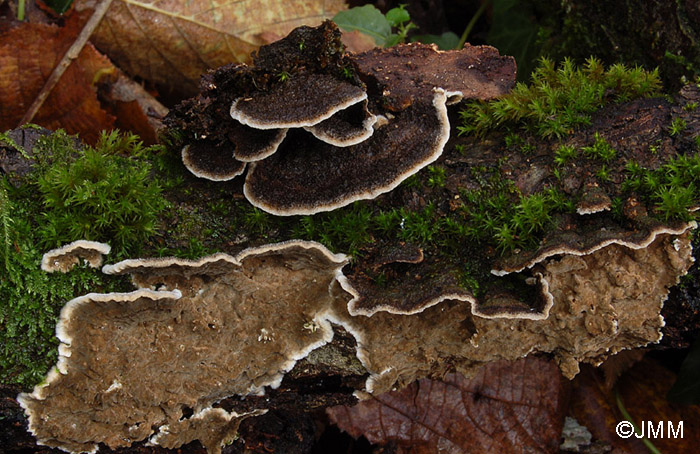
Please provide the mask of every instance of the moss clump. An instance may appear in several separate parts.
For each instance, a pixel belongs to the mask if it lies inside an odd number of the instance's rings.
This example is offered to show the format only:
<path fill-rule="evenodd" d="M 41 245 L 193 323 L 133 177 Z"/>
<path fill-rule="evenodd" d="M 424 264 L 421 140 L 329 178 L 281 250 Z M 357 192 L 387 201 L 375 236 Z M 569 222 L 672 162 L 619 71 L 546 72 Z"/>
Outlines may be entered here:
<path fill-rule="evenodd" d="M 580 126 L 590 125 L 591 114 L 609 102 L 622 102 L 641 97 L 657 95 L 661 85 L 657 70 L 647 71 L 637 67 L 631 68 L 618 64 L 605 69 L 600 61 L 591 56 L 581 69 L 567 58 L 558 67 L 550 60 L 542 58 L 532 75 L 531 84 L 518 83 L 509 95 L 488 102 L 474 101 L 461 111 L 462 125 L 458 127 L 460 134 L 472 134 L 483 135 L 494 128 L 523 129 L 542 138 L 561 138 Z"/>
<path fill-rule="evenodd" d="M 626 165 L 627 176 L 622 185 L 623 192 L 640 196 L 648 206 L 653 207 L 654 213 L 663 220 L 679 220 L 688 221 L 697 219 L 697 212 L 691 212 L 690 208 L 696 208 L 700 200 L 700 155 L 679 155 L 657 169 L 647 169 L 632 161 L 628 161 Z"/>
<path fill-rule="evenodd" d="M 147 160 L 138 158 L 154 152 L 153 148 L 144 148 L 134 135 L 120 135 L 116 132 L 102 135 L 95 148 L 88 147 L 77 155 L 70 149 L 53 147 L 49 164 L 44 166 L 37 180 L 37 187 L 42 197 L 44 219 L 39 228 L 42 248 L 53 248 L 77 239 L 104 241 L 110 243 L 117 257 L 133 251 L 155 232 L 158 213 L 166 206 L 159 184 L 150 178 L 151 166 Z M 40 146 L 36 152 L 41 153 L 46 151 Z"/>
<path fill-rule="evenodd" d="M 95 148 L 83 148 L 76 139 L 61 132 L 38 138 L 32 150 L 21 150 L 17 144 L 0 137 L 5 146 L 16 149 L 31 163 L 32 171 L 10 183 L 8 174 L 0 177 L 0 342 L 0 383 L 17 384 L 27 389 L 39 382 L 56 358 L 55 324 L 61 308 L 70 299 L 89 292 L 127 291 L 131 288 L 124 279 L 102 275 L 99 271 L 88 267 L 79 267 L 68 273 L 47 274 L 39 269 L 42 256 L 47 249 L 79 239 L 89 239 L 111 243 L 116 256 L 124 256 L 140 247 L 154 230 L 158 212 L 166 205 L 159 187 L 150 174 L 150 154 L 156 149 L 143 147 L 134 135 L 104 134 Z"/>
<path fill-rule="evenodd" d="M 36 226 L 42 221 L 40 201 L 29 187 L 19 189 L 9 185 L 4 176 L 0 181 L 0 231 L 2 243 L 0 250 L 0 348 L 0 384 L 16 384 L 28 389 L 41 380 L 48 369 L 56 360 L 57 340 L 55 336 L 55 324 L 60 310 L 66 301 L 85 293 L 92 292 L 125 290 L 129 287 L 121 279 L 109 279 L 94 269 L 87 267 L 80 267 L 66 274 L 58 273 L 50 275 L 40 270 L 42 251 L 36 247 L 43 240 Z"/>

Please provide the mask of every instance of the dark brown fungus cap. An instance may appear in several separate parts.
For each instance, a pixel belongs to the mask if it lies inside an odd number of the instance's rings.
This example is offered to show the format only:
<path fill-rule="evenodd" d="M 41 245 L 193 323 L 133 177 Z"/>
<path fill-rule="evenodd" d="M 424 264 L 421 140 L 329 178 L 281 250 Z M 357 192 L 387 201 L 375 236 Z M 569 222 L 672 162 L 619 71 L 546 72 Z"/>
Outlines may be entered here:
<path fill-rule="evenodd" d="M 445 103 L 446 93 L 437 89 L 430 100 L 421 100 L 395 115 L 388 123 L 378 128 L 370 138 L 356 145 L 340 148 L 319 141 L 307 132 L 292 130 L 275 154 L 264 160 L 251 164 L 244 187 L 244 193 L 252 204 L 272 214 L 285 215 L 312 214 L 345 206 L 357 200 L 371 199 L 398 186 L 401 182 L 438 158 L 449 136 L 449 125 Z"/>
<path fill-rule="evenodd" d="M 276 129 L 312 126 L 329 118 L 337 112 L 366 99 L 368 95 L 362 88 L 330 75 L 306 73 L 295 73 L 287 80 L 276 85 L 267 91 L 253 92 L 248 96 L 236 99 L 232 104 L 230 113 L 233 118 L 244 124 L 257 129 Z"/>
<path fill-rule="evenodd" d="M 373 126 L 377 123 L 377 117 L 369 112 L 367 108 L 368 104 L 366 100 L 339 112 L 331 117 L 313 126 L 304 128 L 313 134 L 316 138 L 334 146 L 343 147 L 357 144 L 369 138 L 374 130 Z"/>
<path fill-rule="evenodd" d="M 464 49 L 452 51 L 440 51 L 433 45 L 414 43 L 390 48 L 377 48 L 353 57 L 360 77 L 366 84 L 371 97 L 383 97 L 383 106 L 393 111 L 402 110 L 415 100 L 431 96 L 432 90 L 438 86 L 448 93 L 448 104 L 464 99 L 491 99 L 507 93 L 515 83 L 516 66 L 513 57 L 500 56 L 495 48 L 488 46 L 473 46 L 466 44 Z"/>
<path fill-rule="evenodd" d="M 349 315 L 373 316 L 379 312 L 406 315 L 416 314 L 447 300 L 469 302 L 473 316 L 495 319 L 546 319 L 553 302 L 547 283 L 539 273 L 529 278 L 520 275 L 494 279 L 493 283 L 485 287 L 485 293 L 478 298 L 459 284 L 459 269 L 429 256 L 424 258 L 421 249 L 408 246 L 399 249 L 391 248 L 379 251 L 379 257 L 367 256 L 358 259 L 351 274 L 337 277 L 341 285 L 353 297 L 348 303 Z"/>
<path fill-rule="evenodd" d="M 182 150 L 182 159 L 186 168 L 196 176 L 202 178 L 215 181 L 226 181 L 242 174 L 245 169 L 245 163 L 234 159 L 232 150 L 223 150 L 212 142 L 205 140 L 201 140 L 184 146 Z"/>
<path fill-rule="evenodd" d="M 603 211 L 609 211 L 612 206 L 612 202 L 609 196 L 605 192 L 604 190 L 597 185 L 589 185 L 582 194 L 576 209 L 577 214 L 581 215 L 597 213 Z"/>
<path fill-rule="evenodd" d="M 111 251 L 110 245 L 93 241 L 79 240 L 49 251 L 42 256 L 41 269 L 46 272 L 52 272 L 59 271 L 65 273 L 69 271 L 82 259 L 89 263 L 90 267 L 97 268 L 102 264 L 102 256 L 107 254 Z"/>
<path fill-rule="evenodd" d="M 274 153 L 285 138 L 287 131 L 286 129 L 259 130 L 240 124 L 234 123 L 228 136 L 231 142 L 235 144 L 235 149 L 233 155 L 236 160 L 244 162 L 251 162 L 264 159 Z"/>

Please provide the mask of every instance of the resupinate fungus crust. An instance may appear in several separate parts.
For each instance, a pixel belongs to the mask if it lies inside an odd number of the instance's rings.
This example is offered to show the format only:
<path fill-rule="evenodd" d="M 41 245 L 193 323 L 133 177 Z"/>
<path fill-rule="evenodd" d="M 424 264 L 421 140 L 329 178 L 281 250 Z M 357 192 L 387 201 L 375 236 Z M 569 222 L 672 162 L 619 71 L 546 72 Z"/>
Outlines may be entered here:
<path fill-rule="evenodd" d="M 566 377 L 576 375 L 579 362 L 598 363 L 618 351 L 659 341 L 663 320 L 659 313 L 669 290 L 693 263 L 689 231 L 697 225 L 689 222 L 680 228 L 659 230 L 638 243 L 609 242 L 587 251 L 564 251 L 542 258 L 532 269 L 544 303 L 534 312 L 506 294 L 495 301 L 481 301 L 465 291 L 456 293 L 446 288 L 408 309 L 368 292 L 364 293 L 342 272 L 350 257 L 332 253 L 319 243 L 295 240 L 247 249 L 234 256 L 220 253 L 194 260 L 172 258 L 132 259 L 102 267 L 105 274 L 130 275 L 137 290 L 128 293 L 90 294 L 70 300 L 62 310 L 56 332 L 60 342 L 58 363 L 32 393 L 17 397 L 29 418 L 29 428 L 39 443 L 73 452 L 94 452 L 100 442 L 114 449 L 145 440 L 154 445 L 174 448 L 198 439 L 211 452 L 218 453 L 222 443 L 232 439 L 242 419 L 263 414 L 263 410 L 227 412 L 216 404 L 229 397 L 264 393 L 265 387 L 277 388 L 296 363 L 333 339 L 334 326 L 341 327 L 356 339 L 356 356 L 368 374 L 364 389 L 357 389 L 359 398 L 403 386 L 417 379 L 454 370 L 468 375 L 490 361 L 520 358 L 536 352 L 553 353 Z M 414 266 L 423 260 L 422 251 L 413 250 L 393 257 Z"/>

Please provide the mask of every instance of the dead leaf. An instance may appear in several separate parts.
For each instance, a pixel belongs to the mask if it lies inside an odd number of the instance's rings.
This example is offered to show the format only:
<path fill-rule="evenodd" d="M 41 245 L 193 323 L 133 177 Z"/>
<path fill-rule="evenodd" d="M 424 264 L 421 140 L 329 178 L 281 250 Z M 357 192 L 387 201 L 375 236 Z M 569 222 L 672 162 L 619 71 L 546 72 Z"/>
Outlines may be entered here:
<path fill-rule="evenodd" d="M 636 425 L 645 424 L 645 435 L 649 435 L 647 422 L 651 422 L 654 430 L 658 429 L 659 422 L 663 424 L 664 437 L 650 437 L 650 441 L 662 452 L 678 454 L 695 454 L 700 443 L 700 407 L 694 406 L 670 405 L 666 399 L 666 394 L 675 381 L 675 374 L 653 360 L 645 358 L 620 377 L 617 384 L 622 402 Z M 582 368 L 581 372 L 573 381 L 570 411 L 580 424 L 588 428 L 593 435 L 594 440 L 604 441 L 623 453 L 635 454 L 649 452 L 637 437 L 622 438 L 615 433 L 616 425 L 625 419 L 617 406 L 614 393 L 606 389 L 603 375 L 600 371 L 588 366 Z M 679 421 L 683 421 L 683 438 L 668 435 L 668 422 L 673 423 L 673 429 L 677 430 Z"/>
<path fill-rule="evenodd" d="M 64 28 L 42 24 L 23 23 L 8 30 L 0 36 L 0 120 L 0 130 L 14 129 L 32 103 L 51 73 L 79 32 L 77 23 L 70 22 Z M 79 133 L 85 142 L 94 143 L 102 129 L 111 129 L 115 118 L 104 111 L 99 104 L 93 84 L 101 77 L 115 72 L 116 68 L 89 43 L 68 68 L 32 121 L 50 129 L 62 128 L 72 134 Z"/>
<path fill-rule="evenodd" d="M 359 53 L 367 51 L 377 47 L 374 39 L 370 36 L 357 30 L 342 33 L 342 41 L 345 46 L 347 51 L 354 53 Z"/>
<path fill-rule="evenodd" d="M 600 366 L 603 371 L 605 378 L 605 385 L 607 389 L 612 389 L 621 375 L 637 363 L 642 360 L 647 350 L 643 348 L 637 348 L 639 349 L 625 350 L 621 351 L 605 360 Z"/>
<path fill-rule="evenodd" d="M 354 437 L 365 436 L 370 442 L 379 444 L 394 443 L 405 451 L 416 454 L 441 453 L 450 454 L 483 453 L 558 453 L 561 433 L 567 401 L 566 396 L 567 383 L 552 360 L 532 357 L 512 362 L 501 361 L 484 366 L 475 377 L 469 380 L 458 374 L 447 374 L 443 381 L 424 379 L 410 385 L 402 390 L 373 397 L 352 407 L 341 406 L 327 409 L 331 420 Z"/>
<path fill-rule="evenodd" d="M 115 126 L 122 130 L 130 131 L 138 135 L 145 144 L 150 145 L 158 143 L 158 131 L 163 127 L 162 120 L 168 113 L 168 109 L 159 102 L 139 84 L 130 79 L 122 72 L 118 70 L 118 78 L 102 81 L 99 85 L 98 97 L 103 107 L 116 117 Z"/>
<path fill-rule="evenodd" d="M 92 38 L 92 42 L 122 69 L 128 73 L 188 95 L 194 94 L 201 74 L 207 70 L 233 62 L 250 62 L 250 53 L 276 36 L 285 36 L 293 29 L 301 25 L 317 25 L 346 7 L 343 0 L 314 0 L 302 2 L 286 2 L 271 0 L 243 0 L 227 2 L 212 2 L 208 0 L 115 0 Z M 94 8 L 98 0 L 76 0 L 75 7 L 78 12 Z"/>

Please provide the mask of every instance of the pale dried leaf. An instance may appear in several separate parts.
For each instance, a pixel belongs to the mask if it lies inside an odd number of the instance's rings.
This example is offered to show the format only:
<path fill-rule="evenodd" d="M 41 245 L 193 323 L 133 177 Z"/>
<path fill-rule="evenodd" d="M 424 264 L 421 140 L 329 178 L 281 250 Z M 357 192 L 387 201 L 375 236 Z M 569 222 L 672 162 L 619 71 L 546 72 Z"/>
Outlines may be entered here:
<path fill-rule="evenodd" d="M 116 0 L 92 37 L 92 41 L 122 69 L 133 76 L 138 76 L 174 90 L 189 94 L 195 93 L 200 75 L 208 69 L 234 62 L 249 62 L 251 52 L 275 38 L 285 36 L 293 29 L 301 25 L 317 25 L 346 7 L 343 0 L 313 0 L 301 2 L 291 2 L 276 0 L 247 0 L 218 2 L 206 0 Z M 77 0 L 75 6 L 78 11 L 94 8 L 98 0 Z"/>

